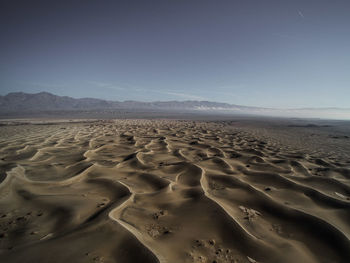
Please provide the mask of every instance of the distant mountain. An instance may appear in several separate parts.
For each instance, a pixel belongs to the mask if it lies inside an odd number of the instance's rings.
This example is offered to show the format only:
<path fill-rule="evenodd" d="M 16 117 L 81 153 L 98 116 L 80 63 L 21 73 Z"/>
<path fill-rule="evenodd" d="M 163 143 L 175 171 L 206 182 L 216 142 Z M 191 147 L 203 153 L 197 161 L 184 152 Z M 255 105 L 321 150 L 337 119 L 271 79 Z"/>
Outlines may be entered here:
<path fill-rule="evenodd" d="M 236 105 L 225 103 L 202 101 L 162 101 L 150 102 L 128 101 L 112 101 L 90 98 L 81 98 L 77 99 L 66 96 L 59 96 L 46 92 L 42 92 L 34 94 L 30 94 L 21 92 L 14 92 L 0 97 L 0 113 L 3 115 L 7 113 L 35 112 L 54 111 L 82 111 L 127 110 L 171 111 L 176 112 L 178 111 L 211 113 L 232 114 L 248 114 L 270 116 L 293 117 L 321 118 L 334 119 L 350 119 L 350 109 L 330 108 L 314 108 L 292 109 L 277 109 Z"/>
<path fill-rule="evenodd" d="M 102 109 L 110 107 L 111 103 L 104 100 L 88 98 L 76 99 L 70 97 L 64 96 L 58 96 L 47 92 L 43 92 L 35 94 L 31 94 L 20 92 L 13 92 L 15 93 L 10 93 L 5 96 L 0 96 L 0 111 L 10 112 L 15 111 L 39 111 L 62 110 L 87 109 L 96 108 L 100 108 Z"/>
<path fill-rule="evenodd" d="M 59 96 L 46 92 L 42 92 L 34 94 L 30 94 L 21 92 L 8 93 L 6 96 L 0 96 L 0 111 L 6 112 L 17 111 L 39 111 L 62 110 L 93 110 L 116 109 L 157 109 L 180 110 L 223 110 L 234 109 L 238 110 L 245 109 L 254 109 L 254 107 L 248 107 L 215 102 L 201 101 L 170 101 L 160 102 L 162 101 L 152 102 L 126 101 L 122 102 L 116 101 L 109 101 L 100 99 L 88 98 L 81 98 L 77 99 L 65 96 Z"/>

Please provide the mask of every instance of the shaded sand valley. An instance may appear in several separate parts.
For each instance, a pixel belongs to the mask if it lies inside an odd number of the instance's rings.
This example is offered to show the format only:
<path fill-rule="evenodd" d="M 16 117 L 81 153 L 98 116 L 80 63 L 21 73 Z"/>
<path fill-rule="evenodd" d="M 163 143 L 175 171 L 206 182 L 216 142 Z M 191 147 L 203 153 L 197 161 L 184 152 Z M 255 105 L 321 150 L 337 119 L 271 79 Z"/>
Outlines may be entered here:
<path fill-rule="evenodd" d="M 258 127 L 248 123 L 223 121 L 133 120 L 116 120 L 92 121 L 76 122 L 5 123 L 0 128 L 0 262 L 207 262 L 350 262 L 350 140 L 345 130 L 335 134 L 326 126 L 295 125 L 291 124 L 268 128 L 262 124 Z"/>

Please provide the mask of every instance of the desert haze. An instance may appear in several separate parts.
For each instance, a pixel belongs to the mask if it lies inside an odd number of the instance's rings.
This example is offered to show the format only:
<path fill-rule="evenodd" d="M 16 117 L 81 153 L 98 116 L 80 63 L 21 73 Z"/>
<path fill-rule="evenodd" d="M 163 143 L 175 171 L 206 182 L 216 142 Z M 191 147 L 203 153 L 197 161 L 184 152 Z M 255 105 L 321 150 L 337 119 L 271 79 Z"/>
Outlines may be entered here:
<path fill-rule="evenodd" d="M 3 262 L 208 262 L 348 262 L 350 258 L 350 131 L 350 124 L 346 122 L 291 120 L 231 117 L 231 120 L 153 120 L 141 119 L 119 120 L 3 120 L 0 129 L 1 161 L 0 208 L 0 258 Z"/>

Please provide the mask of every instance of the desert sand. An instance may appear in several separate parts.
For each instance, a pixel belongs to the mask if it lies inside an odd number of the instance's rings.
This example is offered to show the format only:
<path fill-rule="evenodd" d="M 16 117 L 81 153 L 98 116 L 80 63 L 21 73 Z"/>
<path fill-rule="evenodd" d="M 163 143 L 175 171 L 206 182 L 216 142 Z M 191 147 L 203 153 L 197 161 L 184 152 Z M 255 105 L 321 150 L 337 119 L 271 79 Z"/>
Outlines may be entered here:
<path fill-rule="evenodd" d="M 253 122 L 235 121 L 135 120 L 118 120 L 67 122 L 33 122 L 19 123 L 7 121 L 0 128 L 0 262 L 106 262 L 251 262 L 350 262 L 350 141 L 346 130 L 337 132 L 329 125 L 318 125 L 281 123 L 277 125 L 261 121 L 258 128 Z"/>

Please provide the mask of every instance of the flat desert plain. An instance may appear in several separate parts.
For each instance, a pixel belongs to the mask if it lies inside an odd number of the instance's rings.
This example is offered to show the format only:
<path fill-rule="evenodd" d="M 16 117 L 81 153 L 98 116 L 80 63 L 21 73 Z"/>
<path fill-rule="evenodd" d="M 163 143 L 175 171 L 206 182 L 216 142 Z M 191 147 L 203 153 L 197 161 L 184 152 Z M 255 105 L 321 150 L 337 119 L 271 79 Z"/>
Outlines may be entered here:
<path fill-rule="evenodd" d="M 348 130 L 331 125 L 319 125 L 278 121 L 223 121 L 135 120 L 94 120 L 75 122 L 4 122 L 0 127 L 0 262 L 12 263 L 17 262 L 75 262 L 209 262 L 350 262 L 350 142 Z"/>

